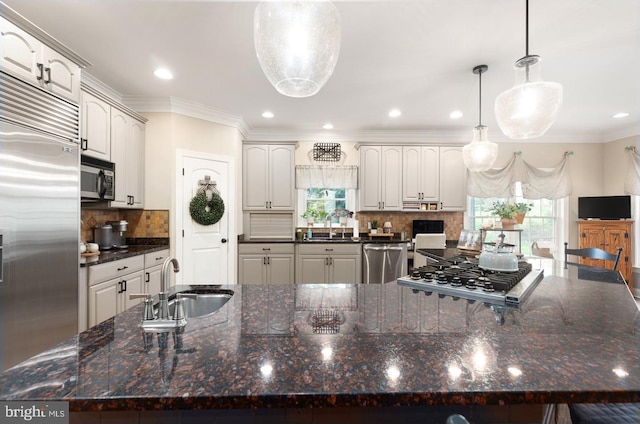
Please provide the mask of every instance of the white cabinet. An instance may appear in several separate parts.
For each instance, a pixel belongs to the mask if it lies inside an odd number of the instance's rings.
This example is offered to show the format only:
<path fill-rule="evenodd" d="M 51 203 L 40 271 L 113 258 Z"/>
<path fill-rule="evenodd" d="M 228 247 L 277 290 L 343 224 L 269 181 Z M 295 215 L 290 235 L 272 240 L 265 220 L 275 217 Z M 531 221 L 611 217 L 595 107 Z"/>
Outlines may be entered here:
<path fill-rule="evenodd" d="M 23 80 L 78 103 L 80 96 L 80 66 L 54 50 L 7 20 L 0 18 L 0 49 L 1 53 L 0 66 L 4 69 Z"/>
<path fill-rule="evenodd" d="M 360 191 L 360 210 L 386 210 L 390 211 L 402 209 L 402 181 L 401 177 L 402 159 L 402 148 L 398 146 L 361 146 L 360 151 Z"/>
<path fill-rule="evenodd" d="M 294 210 L 294 185 L 295 181 L 294 170 L 294 145 L 261 144 L 244 144 L 243 149 L 243 210 Z"/>
<path fill-rule="evenodd" d="M 141 255 L 91 266 L 88 272 L 89 293 L 88 298 L 88 320 L 89 328 L 140 302 L 140 299 L 129 299 L 129 294 L 144 293 L 144 277 L 143 273 L 144 263 L 144 256 Z"/>
<path fill-rule="evenodd" d="M 467 187 L 467 170 L 462 157 L 462 147 L 443 147 L 440 147 L 440 178 L 439 184 L 440 202 L 441 210 L 446 211 L 463 211 L 466 209 Z"/>
<path fill-rule="evenodd" d="M 243 243 L 238 245 L 238 284 L 294 284 L 294 279 L 295 251 L 293 243 L 253 243 L 247 244 Z"/>
<path fill-rule="evenodd" d="M 108 103 L 88 92 L 82 90 L 81 97 L 81 142 L 82 154 L 107 161 L 111 161 L 111 107 Z"/>
<path fill-rule="evenodd" d="M 147 253 L 144 256 L 145 277 L 143 293 L 148 293 L 155 296 L 160 292 L 161 284 L 161 269 L 165 259 L 169 256 L 169 249 L 165 249 L 160 251 Z"/>
<path fill-rule="evenodd" d="M 144 124 L 117 108 L 111 106 L 111 121 L 110 125 L 111 141 L 111 160 L 115 165 L 115 199 L 109 203 L 111 207 L 140 209 L 144 207 Z"/>
<path fill-rule="evenodd" d="M 359 283 L 361 282 L 361 248 L 360 244 L 347 244 L 323 243 L 317 244 L 300 244 L 296 246 L 296 284 Z"/>
<path fill-rule="evenodd" d="M 403 201 L 413 202 L 428 201 L 435 201 L 439 200 L 439 184 L 440 172 L 439 168 L 440 156 L 440 148 L 437 146 L 404 146 L 402 149 L 403 153 L 402 170 L 402 185 Z"/>

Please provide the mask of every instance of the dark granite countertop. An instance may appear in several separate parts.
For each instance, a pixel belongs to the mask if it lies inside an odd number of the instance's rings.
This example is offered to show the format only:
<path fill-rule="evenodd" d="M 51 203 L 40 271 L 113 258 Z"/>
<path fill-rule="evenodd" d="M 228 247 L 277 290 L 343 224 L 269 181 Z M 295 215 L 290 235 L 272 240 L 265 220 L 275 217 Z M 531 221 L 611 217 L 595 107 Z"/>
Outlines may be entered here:
<path fill-rule="evenodd" d="M 367 236 L 361 237 L 355 240 L 349 236 L 342 239 L 340 234 L 331 239 L 323 237 L 314 237 L 310 240 L 297 240 L 289 239 L 291 240 L 275 239 L 239 239 L 238 244 L 263 243 L 293 243 L 298 244 L 321 243 L 349 243 L 353 244 L 378 243 L 406 243 L 412 241 L 409 239 L 391 238 L 379 237 L 370 238 Z"/>
<path fill-rule="evenodd" d="M 559 266 L 554 275 L 547 275 L 520 308 L 504 310 L 505 324 L 500 325 L 494 308 L 449 297 L 426 296 L 393 283 L 382 285 L 352 285 L 222 286 L 235 292 L 231 300 L 216 313 L 191 319 L 182 333 L 144 334 L 138 326 L 143 306 L 137 306 L 102 323 L 44 353 L 0 374 L 0 400 L 67 400 L 71 411 L 377 406 L 448 405 L 500 405 L 591 402 L 640 402 L 640 312 L 619 273 L 572 266 L 566 272 Z M 331 315 L 332 319 L 319 326 L 318 311 Z"/>
<path fill-rule="evenodd" d="M 115 248 L 108 250 L 101 250 L 99 255 L 95 256 L 81 257 L 80 267 L 84 267 L 113 261 L 166 249 L 169 249 L 169 244 L 168 239 L 152 239 L 146 244 L 143 239 L 132 242 L 126 249 Z"/>

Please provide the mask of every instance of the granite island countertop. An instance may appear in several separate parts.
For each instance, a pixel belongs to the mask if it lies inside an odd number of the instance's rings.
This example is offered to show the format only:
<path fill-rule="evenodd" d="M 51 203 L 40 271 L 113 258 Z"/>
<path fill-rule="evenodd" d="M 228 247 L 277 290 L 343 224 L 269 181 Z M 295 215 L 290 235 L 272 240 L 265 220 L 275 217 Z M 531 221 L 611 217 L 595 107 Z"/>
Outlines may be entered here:
<path fill-rule="evenodd" d="M 0 400 L 67 400 L 71 411 L 101 411 L 120 410 L 343 407 L 441 405 L 502 405 L 589 402 L 640 402 L 640 314 L 630 293 L 617 272 L 595 272 L 587 268 L 571 266 L 566 272 L 546 276 L 521 307 L 502 310 L 504 325 L 499 325 L 495 308 L 446 297 L 430 296 L 390 283 L 383 285 L 352 285 L 220 286 L 235 292 L 231 300 L 216 313 L 191 319 L 182 333 L 146 334 L 138 327 L 143 307 L 138 305 L 21 364 L 0 374 Z"/>

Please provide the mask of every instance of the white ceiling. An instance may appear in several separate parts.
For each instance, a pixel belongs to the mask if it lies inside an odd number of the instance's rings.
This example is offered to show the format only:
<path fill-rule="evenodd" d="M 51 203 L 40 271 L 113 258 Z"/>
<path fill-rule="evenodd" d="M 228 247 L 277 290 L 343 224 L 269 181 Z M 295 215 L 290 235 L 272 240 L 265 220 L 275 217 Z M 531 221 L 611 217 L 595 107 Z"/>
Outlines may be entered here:
<path fill-rule="evenodd" d="M 494 98 L 513 84 L 513 63 L 525 54 L 525 0 L 335 1 L 342 20 L 342 42 L 338 62 L 332 77 L 317 95 L 307 98 L 288 98 L 277 93 L 262 73 L 254 52 L 252 24 L 256 2 L 184 1 L 48 0 L 4 0 L 4 2 L 93 64 L 86 71 L 137 105 L 170 98 L 210 112 L 238 118 L 248 139 L 285 138 L 295 139 L 324 138 L 363 140 L 381 137 L 465 142 L 471 139 L 471 130 L 478 122 L 478 77 L 471 72 L 474 66 L 487 63 L 489 70 L 483 77 L 483 123 L 488 126 L 491 140 L 505 140 L 493 117 Z M 538 141 L 606 141 L 640 133 L 640 0 L 530 0 L 530 53 L 542 56 L 542 79 L 559 82 L 564 86 L 564 103 L 555 125 Z M 170 81 L 157 80 L 151 73 L 158 65 L 170 68 L 176 77 Z M 391 108 L 402 109 L 401 117 L 393 119 L 386 115 Z M 448 118 L 454 108 L 465 114 L 459 121 Z M 622 111 L 632 114 L 626 119 L 612 119 L 613 114 Z M 267 109 L 276 115 L 269 121 L 260 115 Z M 330 132 L 320 128 L 327 121 L 335 126 Z"/>

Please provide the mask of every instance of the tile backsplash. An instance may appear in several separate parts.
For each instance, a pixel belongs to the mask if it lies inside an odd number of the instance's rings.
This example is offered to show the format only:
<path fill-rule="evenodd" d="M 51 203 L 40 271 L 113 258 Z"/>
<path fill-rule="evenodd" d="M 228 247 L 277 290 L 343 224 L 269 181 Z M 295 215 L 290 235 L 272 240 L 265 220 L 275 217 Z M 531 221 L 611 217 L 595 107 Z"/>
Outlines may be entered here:
<path fill-rule="evenodd" d="M 391 222 L 392 226 L 392 232 L 396 233 L 406 231 L 409 236 L 412 236 L 412 228 L 413 220 L 443 220 L 446 237 L 447 240 L 458 240 L 464 224 L 464 212 L 395 212 L 361 211 L 356 214 L 356 218 L 359 222 L 359 230 L 361 234 L 367 232 L 367 223 L 373 220 L 377 220 L 380 226 L 387 221 Z"/>
<path fill-rule="evenodd" d="M 128 224 L 127 231 L 124 236 L 131 238 L 169 238 L 169 210 L 124 210 L 102 209 L 81 209 L 81 236 L 83 241 L 89 241 L 93 240 L 93 228 L 97 225 L 104 225 L 106 221 L 121 220 L 127 220 Z"/>

